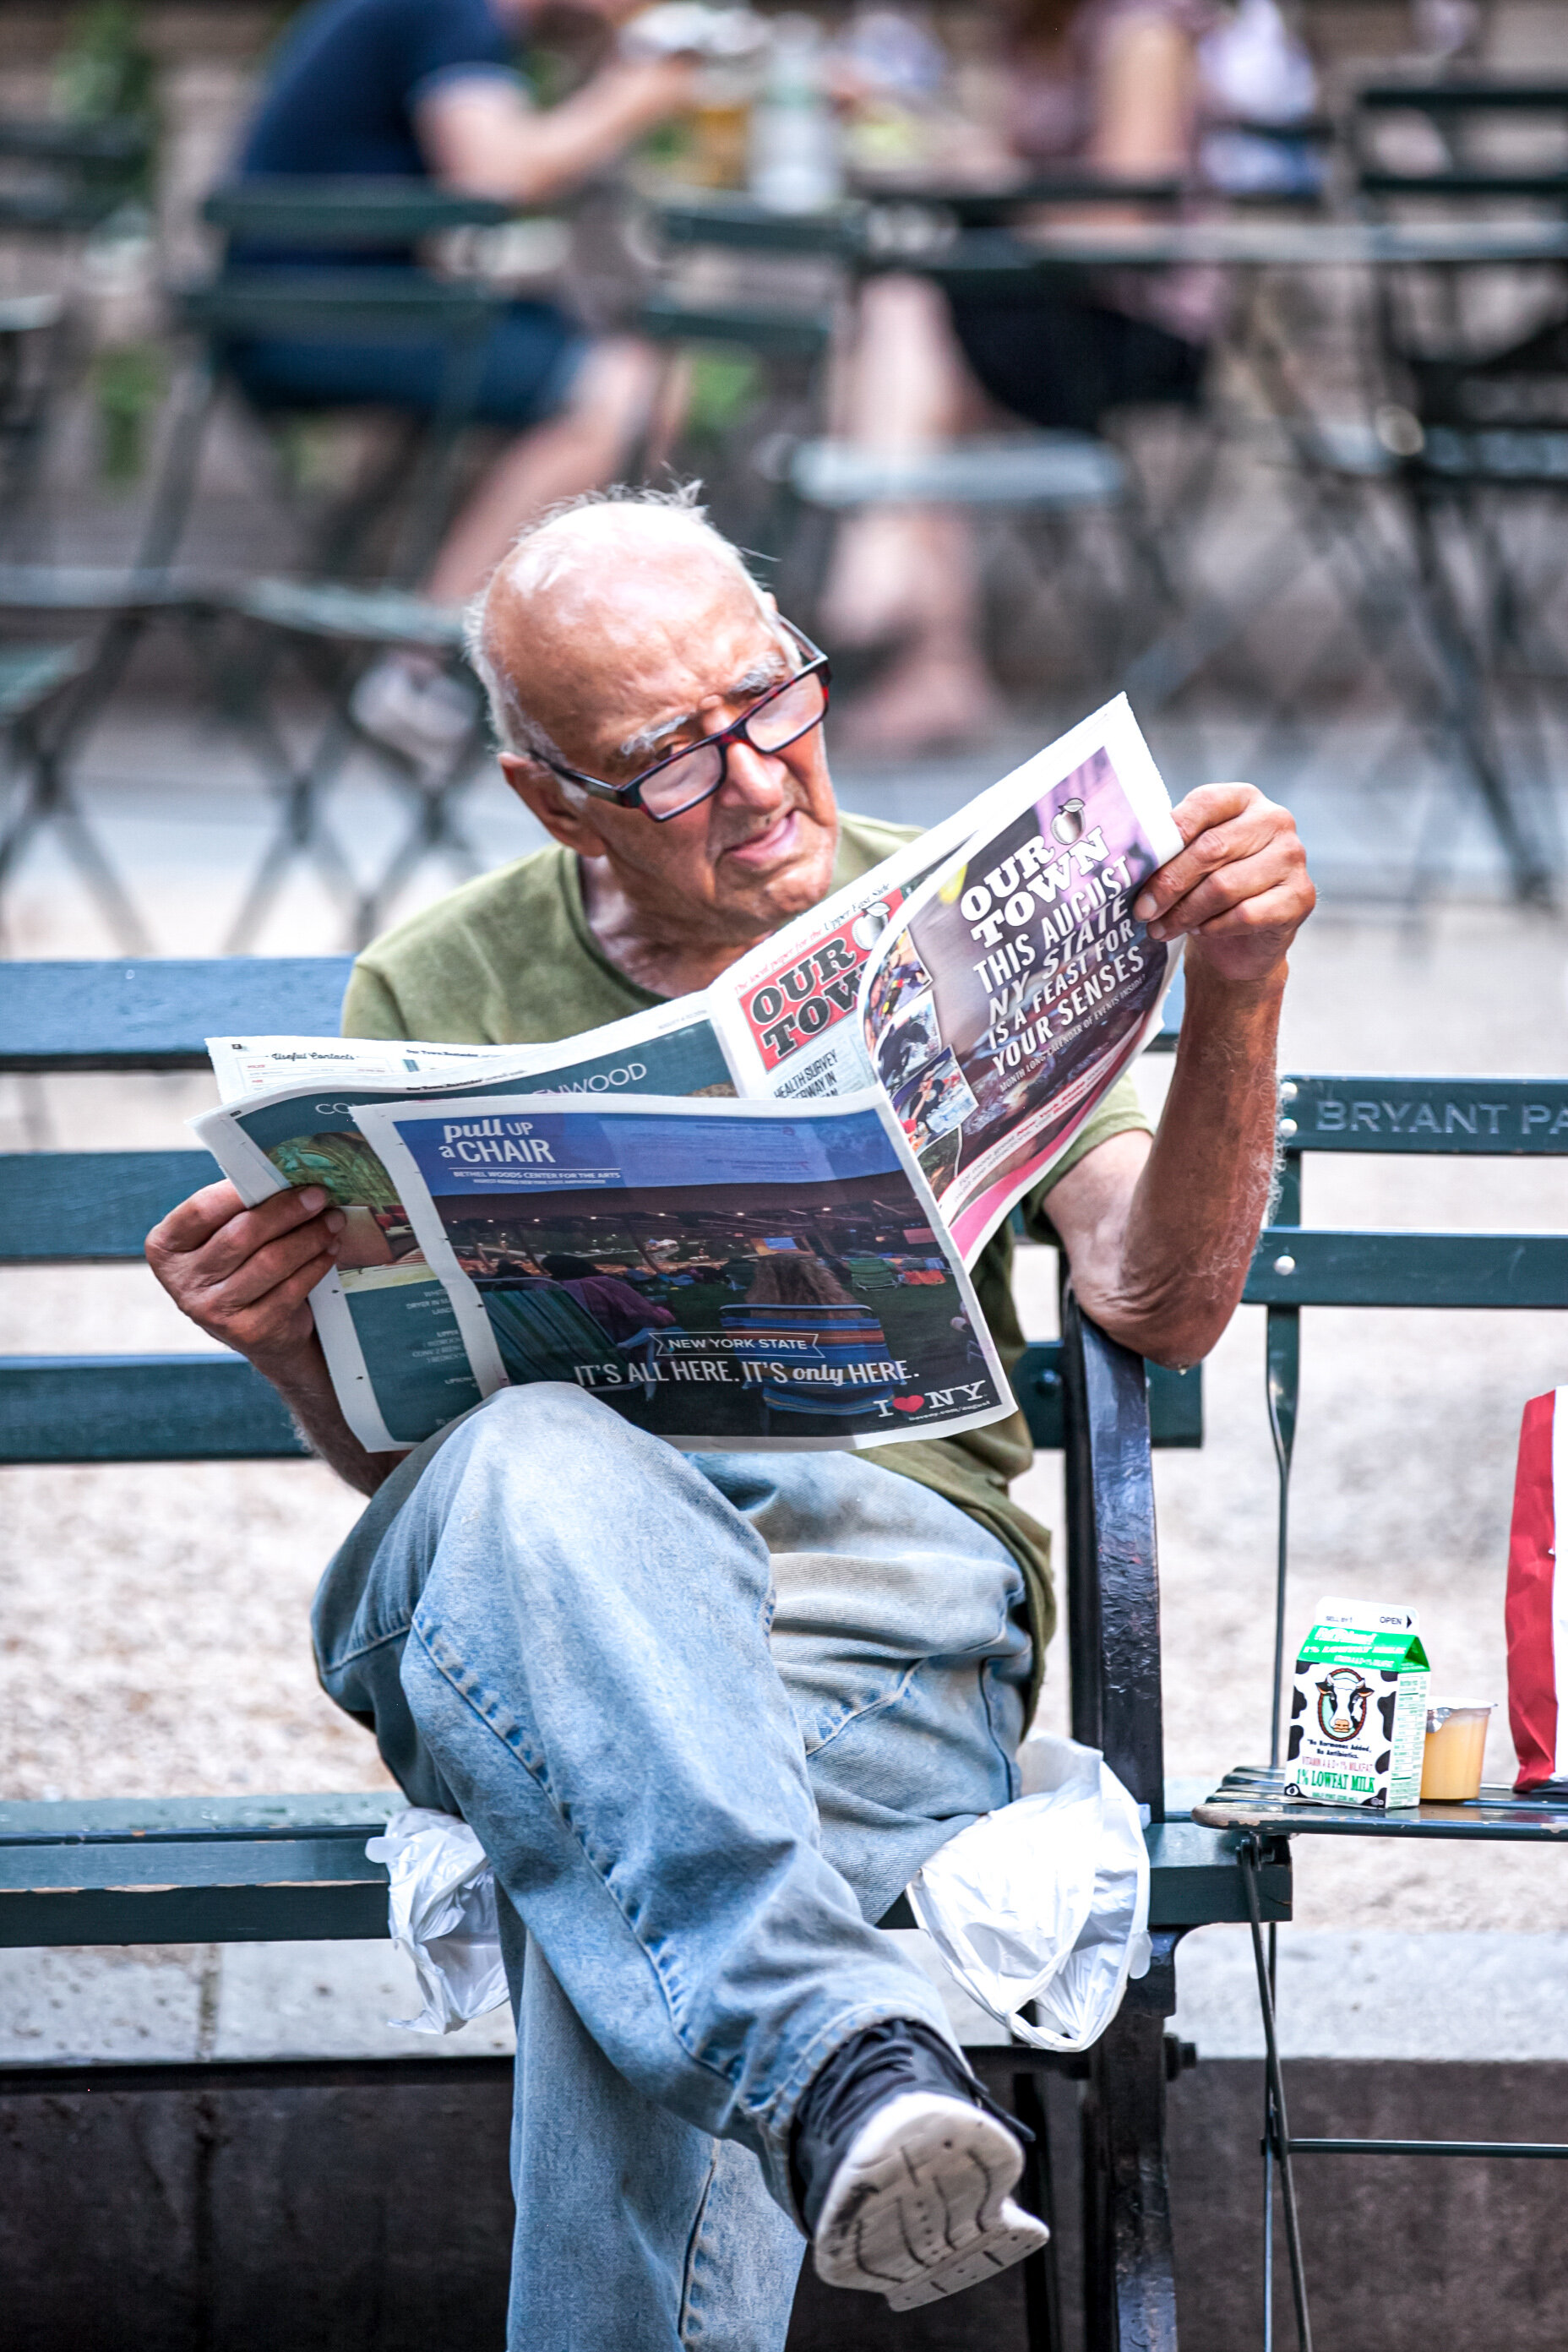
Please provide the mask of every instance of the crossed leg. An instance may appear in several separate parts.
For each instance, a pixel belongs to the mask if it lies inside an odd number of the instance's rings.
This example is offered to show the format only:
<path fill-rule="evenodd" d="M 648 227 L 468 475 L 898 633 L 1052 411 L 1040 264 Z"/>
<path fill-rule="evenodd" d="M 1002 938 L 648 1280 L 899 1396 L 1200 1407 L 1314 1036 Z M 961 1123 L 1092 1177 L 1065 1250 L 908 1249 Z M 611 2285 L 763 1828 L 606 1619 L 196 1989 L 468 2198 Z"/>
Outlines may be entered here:
<path fill-rule="evenodd" d="M 700 2344 L 764 2352 L 783 2344 L 801 2249 L 788 2178 L 789 2127 L 802 2093 L 834 2050 L 878 2019 L 916 2017 L 945 2032 L 935 1990 L 871 1925 L 927 1853 L 1010 1793 L 1027 1658 L 1017 1569 L 1003 1548 L 941 1498 L 850 1455 L 677 1455 L 575 1390 L 538 1386 L 504 1391 L 388 1481 L 326 1576 L 316 1615 L 323 1681 L 340 1703 L 374 1721 L 384 1754 L 413 1799 L 461 1812 L 482 1837 L 513 1919 L 509 1962 L 520 2031 L 513 2168 L 520 2206 L 509 2341 L 543 2352 L 602 2342 L 641 2352 Z"/>

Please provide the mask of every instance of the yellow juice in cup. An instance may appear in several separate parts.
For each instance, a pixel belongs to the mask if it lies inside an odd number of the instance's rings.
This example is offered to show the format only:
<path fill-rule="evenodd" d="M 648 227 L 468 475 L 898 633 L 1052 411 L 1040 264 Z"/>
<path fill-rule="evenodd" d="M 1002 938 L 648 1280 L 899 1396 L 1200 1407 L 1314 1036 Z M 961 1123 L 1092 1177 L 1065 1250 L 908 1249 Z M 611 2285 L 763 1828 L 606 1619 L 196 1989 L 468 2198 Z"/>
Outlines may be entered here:
<path fill-rule="evenodd" d="M 1463 1801 L 1474 1800 L 1479 1795 L 1489 1721 L 1495 1703 L 1466 1703 L 1446 1702 L 1428 1706 L 1420 1792 L 1422 1801 Z"/>

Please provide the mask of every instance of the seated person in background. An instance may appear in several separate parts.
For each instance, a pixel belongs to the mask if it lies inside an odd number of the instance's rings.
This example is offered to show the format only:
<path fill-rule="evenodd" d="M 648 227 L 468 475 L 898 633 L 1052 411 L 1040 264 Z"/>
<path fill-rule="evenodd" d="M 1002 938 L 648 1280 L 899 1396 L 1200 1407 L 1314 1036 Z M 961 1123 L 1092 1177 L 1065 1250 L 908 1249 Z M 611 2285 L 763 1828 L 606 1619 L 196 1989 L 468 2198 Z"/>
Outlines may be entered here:
<path fill-rule="evenodd" d="M 453 190 L 530 207 L 564 195 L 690 99 L 693 69 L 686 60 L 609 63 L 559 107 L 536 111 L 510 61 L 542 0 L 319 0 L 289 29 L 241 144 L 237 175 L 426 176 Z M 479 589 L 525 520 L 548 506 L 613 478 L 643 425 L 657 378 L 654 354 L 631 337 L 595 341 L 552 302 L 514 300 L 490 329 L 473 417 L 515 433 L 449 528 L 423 586 L 436 603 L 462 604 Z M 428 414 L 440 400 L 447 358 L 438 340 L 370 345 L 279 336 L 247 342 L 234 353 L 237 375 L 259 405 L 325 407 L 374 404 Z M 463 741 L 474 714 L 468 696 L 426 656 L 407 653 L 380 661 L 359 685 L 353 709 L 361 725 L 416 756 L 438 759 Z M 320 262 L 321 252 L 283 255 L 236 241 L 232 260 Z M 413 261 L 406 251 L 331 255 L 331 267 Z M 576 0 L 583 11 L 615 22 L 642 0 Z"/>
<path fill-rule="evenodd" d="M 748 1305 L 815 1306 L 853 1308 L 858 1305 L 850 1290 L 826 1260 L 798 1249 L 774 1252 L 761 1260 L 747 1293 Z"/>
<path fill-rule="evenodd" d="M 1042 2229 L 1008 2198 L 1022 2155 L 956 2051 L 937 1991 L 874 1922 L 946 1839 L 1018 1792 L 1015 1759 L 1053 1623 L 1046 1535 L 1006 1494 L 1031 1454 L 1022 1416 L 950 1440 L 880 1450 L 679 1454 L 574 1386 L 507 1388 L 408 1454 L 369 1455 L 342 1420 L 306 1301 L 334 1259 L 341 1223 L 321 1190 L 284 1192 L 248 1210 L 225 1181 L 182 1203 L 149 1237 L 149 1259 L 184 1312 L 261 1369 L 368 1508 L 325 1574 L 313 1621 L 324 1686 L 374 1733 L 410 1801 L 463 1814 L 491 1858 L 518 2035 L 510 2352 L 676 2352 L 699 2341 L 783 2352 L 805 2235 L 825 2279 L 909 2305 L 956 2292 L 1037 2248 Z M 823 745 L 823 677 L 731 549 L 684 499 L 641 497 L 584 503 L 526 532 L 489 584 L 476 638 L 508 777 L 554 845 L 458 889 L 362 955 L 344 1007 L 350 1034 L 544 1042 L 708 984 L 741 954 L 908 836 L 837 810 Z M 1085 1308 L 1128 1346 L 1184 1364 L 1209 1350 L 1237 1304 L 1268 1191 L 1274 1148 L 1276 1030 L 1289 944 L 1313 898 L 1290 818 L 1245 784 L 1194 792 L 1175 813 L 1184 844 L 1138 901 L 1157 936 L 1188 940 L 1183 1045 L 1154 1138 L 1125 1083 L 1104 1100 L 1041 1190 Z M 1005 1355 L 1019 1352 L 1005 1226 L 978 1266 L 976 1285 Z"/>
<path fill-rule="evenodd" d="M 1012 289 L 1005 300 L 976 293 L 946 298 L 928 280 L 889 274 L 864 287 L 849 394 L 849 435 L 868 446 L 904 452 L 940 444 L 983 421 L 983 396 L 1036 426 L 1092 433 L 1115 406 L 1149 401 L 1191 404 L 1198 394 L 1217 291 L 1209 274 L 1188 270 Z M 1214 14 L 1199 0 L 1019 0 L 1012 17 L 1004 129 L 1010 154 L 1031 166 L 1074 165 L 1128 179 L 1188 175 L 1199 130 L 1197 40 Z M 854 520 L 840 535 L 822 617 L 826 642 L 846 646 L 899 641 L 892 666 L 852 711 L 853 739 L 867 750 L 902 751 L 974 736 L 995 722 L 998 702 L 980 650 L 977 583 L 969 523 L 955 510 L 902 509 Z"/>
<path fill-rule="evenodd" d="M 666 1307 L 642 1297 L 630 1284 L 612 1275 L 602 1274 L 591 1260 L 574 1255 L 561 1254 L 546 1255 L 540 1262 L 546 1276 L 565 1288 L 593 1315 L 616 1346 L 653 1327 L 673 1327 L 677 1319 Z"/>

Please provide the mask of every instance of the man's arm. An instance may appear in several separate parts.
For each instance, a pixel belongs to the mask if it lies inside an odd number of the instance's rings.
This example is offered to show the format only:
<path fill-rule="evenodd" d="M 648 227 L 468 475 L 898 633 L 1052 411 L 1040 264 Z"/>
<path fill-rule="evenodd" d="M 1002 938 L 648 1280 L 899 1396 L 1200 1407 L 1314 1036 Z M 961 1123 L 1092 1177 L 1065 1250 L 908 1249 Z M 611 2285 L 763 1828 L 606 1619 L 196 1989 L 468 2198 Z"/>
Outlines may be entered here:
<path fill-rule="evenodd" d="M 311 1446 L 352 1487 L 371 1495 L 404 1457 L 401 1453 L 371 1454 L 351 1433 L 338 1404 L 308 1303 L 309 1293 L 334 1264 L 346 1218 L 319 1185 L 279 1192 L 248 1210 L 227 1180 L 209 1185 L 177 1206 L 147 1236 L 145 1255 L 159 1282 L 197 1327 L 247 1358 L 280 1393 Z"/>
<path fill-rule="evenodd" d="M 435 89 L 416 109 L 416 131 L 433 175 L 453 190 L 521 205 L 545 204 L 620 154 L 634 141 L 691 100 L 695 70 L 689 59 L 678 58 L 611 65 L 560 105 L 542 112 L 532 108 L 521 89 L 498 77 L 474 77 Z"/>
<path fill-rule="evenodd" d="M 1148 882 L 1132 909 L 1157 940 L 1186 939 L 1186 1001 L 1172 1085 L 1153 1142 L 1133 1132 L 1113 1137 L 1087 1156 L 1049 1192 L 1048 1213 L 1068 1255 L 1076 1294 L 1088 1315 L 1122 1343 L 1163 1363 L 1192 1364 L 1213 1348 L 1238 1303 L 1268 1196 L 1275 1147 L 1277 1035 L 1289 945 L 1316 898 L 1290 815 L 1247 784 L 1222 784 L 1192 793 L 1173 813 L 1186 845 Z"/>

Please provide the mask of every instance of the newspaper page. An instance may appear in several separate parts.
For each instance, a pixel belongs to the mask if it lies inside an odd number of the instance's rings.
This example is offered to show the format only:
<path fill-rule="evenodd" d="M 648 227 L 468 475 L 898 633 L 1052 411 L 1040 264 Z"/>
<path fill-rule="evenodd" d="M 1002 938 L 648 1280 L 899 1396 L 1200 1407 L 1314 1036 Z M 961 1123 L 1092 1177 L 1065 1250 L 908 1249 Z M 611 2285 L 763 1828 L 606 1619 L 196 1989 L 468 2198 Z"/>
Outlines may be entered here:
<path fill-rule="evenodd" d="M 247 1203 L 288 1187 L 320 1183 L 346 1217 L 338 1264 L 311 1294 L 311 1308 L 338 1398 L 353 1433 L 372 1452 L 416 1444 L 487 1394 L 443 1283 L 428 1265 L 394 1184 L 357 1123 L 363 1105 L 429 1089 L 482 1095 L 533 1084 L 541 1072 L 553 1089 L 595 1096 L 641 1090 L 673 1095 L 733 1097 L 735 1087 L 700 997 L 690 997 L 553 1045 L 448 1046 L 395 1041 L 282 1038 L 209 1040 L 226 1104 L 191 1122 Z"/>
<path fill-rule="evenodd" d="M 1065 748 L 1108 724 L 1113 711 L 1130 716 L 1123 698 L 1092 718 L 742 957 L 714 982 L 708 992 L 711 1013 L 742 1096 L 799 1100 L 854 1092 L 879 1081 L 867 1055 L 858 1010 L 860 977 L 873 950 L 894 919 L 934 873 L 977 838 L 989 838 L 994 825 L 1012 814 L 1030 780 L 1049 773 Z"/>
<path fill-rule="evenodd" d="M 929 1192 L 884 1097 L 875 1091 L 802 1110 L 776 1103 L 574 1097 L 516 1091 L 476 1104 L 472 1096 L 362 1107 L 357 1116 L 410 1217 L 426 1264 L 445 1279 L 482 1390 L 542 1379 L 575 1384 L 673 1445 L 769 1450 L 845 1449 L 955 1433 L 1009 1413 L 1013 1398 L 967 1276 L 941 1230 Z"/>
<path fill-rule="evenodd" d="M 1008 778 L 1006 793 L 986 794 L 984 824 L 899 909 L 866 961 L 858 1014 L 862 1042 L 967 1265 L 1016 1202 L 1064 1152 L 1091 1110 L 1158 1027 L 1161 1003 L 1180 951 L 1151 940 L 1131 907 L 1147 877 L 1183 846 L 1163 784 L 1125 699 L 1121 697 Z"/>

